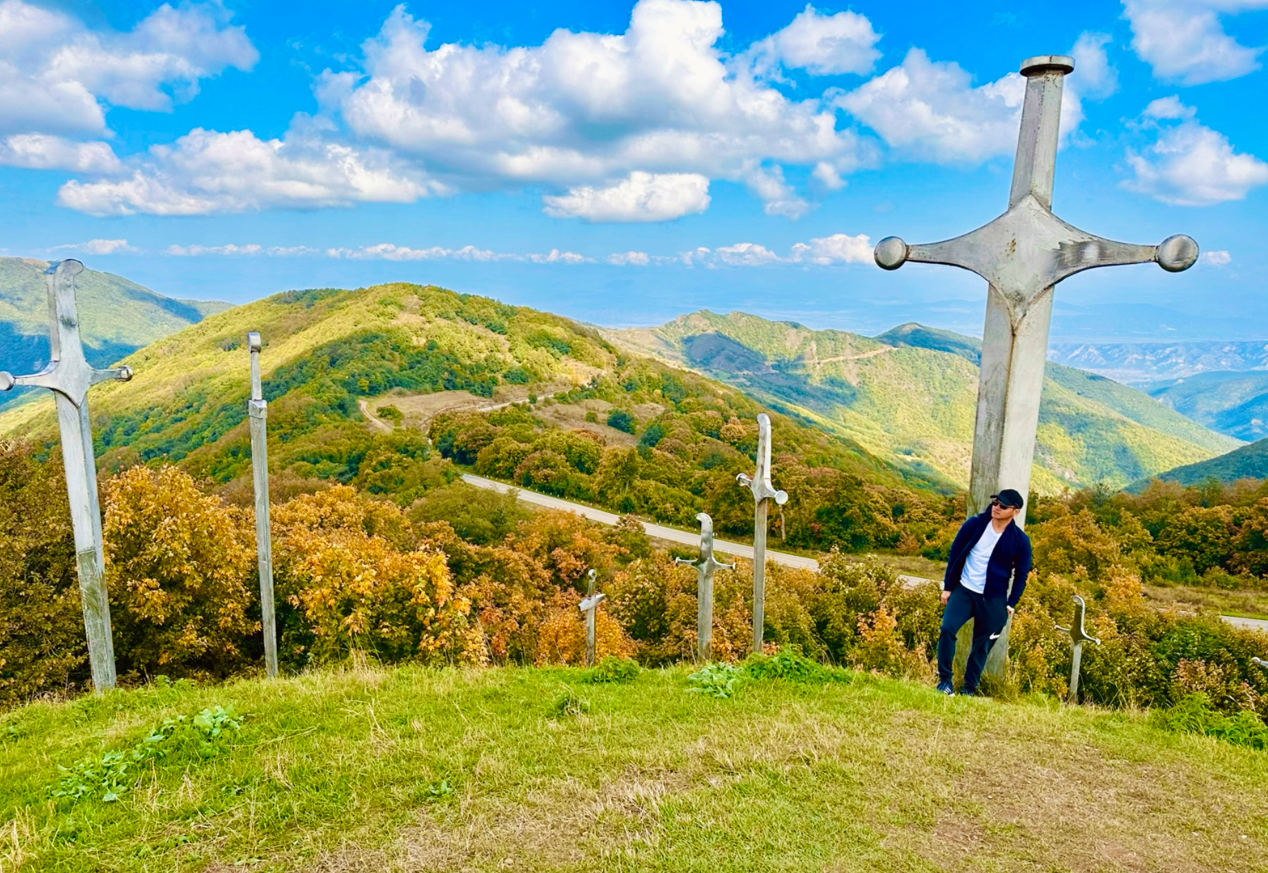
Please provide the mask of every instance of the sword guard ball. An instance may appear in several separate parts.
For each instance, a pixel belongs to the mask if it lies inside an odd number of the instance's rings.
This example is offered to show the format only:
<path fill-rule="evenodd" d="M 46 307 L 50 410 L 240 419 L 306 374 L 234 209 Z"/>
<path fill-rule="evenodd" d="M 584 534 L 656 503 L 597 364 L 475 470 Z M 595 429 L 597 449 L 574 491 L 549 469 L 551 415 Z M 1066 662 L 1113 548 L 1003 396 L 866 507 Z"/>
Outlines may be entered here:
<path fill-rule="evenodd" d="M 0 371 L 0 391 L 7 391 L 13 388 L 15 384 L 14 376 L 7 372 Z"/>
<path fill-rule="evenodd" d="M 1196 261 L 1199 254 L 1199 247 L 1195 240 L 1186 235 L 1173 235 L 1162 242 L 1157 249 L 1157 261 L 1162 268 L 1169 272 L 1179 272 L 1189 269 Z"/>
<path fill-rule="evenodd" d="M 133 377 L 133 372 L 130 367 L 124 366 L 119 368 L 117 379 L 118 381 L 125 382 L 131 381 Z"/>
<path fill-rule="evenodd" d="M 899 237 L 887 237 L 878 243 L 874 252 L 874 257 L 877 265 L 886 270 L 893 270 L 899 268 L 906 261 L 908 254 L 908 245 Z"/>

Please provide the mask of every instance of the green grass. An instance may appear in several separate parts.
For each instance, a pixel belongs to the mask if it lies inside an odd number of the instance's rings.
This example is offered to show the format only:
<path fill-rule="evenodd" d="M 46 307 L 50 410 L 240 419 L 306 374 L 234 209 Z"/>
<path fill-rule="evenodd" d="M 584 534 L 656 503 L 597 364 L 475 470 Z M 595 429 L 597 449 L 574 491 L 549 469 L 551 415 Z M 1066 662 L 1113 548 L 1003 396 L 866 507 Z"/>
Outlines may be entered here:
<path fill-rule="evenodd" d="M 323 672 L 271 683 L 249 679 L 217 687 L 153 687 L 61 703 L 37 703 L 5 716 L 0 732 L 0 869 L 40 871 L 335 870 L 806 871 L 1063 870 L 1254 871 L 1268 867 L 1268 815 L 1262 802 L 1268 755 L 1207 738 L 1158 731 L 1142 715 L 1066 708 L 1049 702 L 945 698 L 920 685 L 838 671 L 833 682 L 743 678 L 729 699 L 688 692 L 691 668 L 642 672 L 630 683 L 592 683 L 585 671 L 561 669 L 429 670 L 411 667 Z M 209 756 L 173 755 L 153 760 L 119 801 L 51 799 L 59 768 L 132 747 L 166 720 L 230 706 L 243 721 Z"/>

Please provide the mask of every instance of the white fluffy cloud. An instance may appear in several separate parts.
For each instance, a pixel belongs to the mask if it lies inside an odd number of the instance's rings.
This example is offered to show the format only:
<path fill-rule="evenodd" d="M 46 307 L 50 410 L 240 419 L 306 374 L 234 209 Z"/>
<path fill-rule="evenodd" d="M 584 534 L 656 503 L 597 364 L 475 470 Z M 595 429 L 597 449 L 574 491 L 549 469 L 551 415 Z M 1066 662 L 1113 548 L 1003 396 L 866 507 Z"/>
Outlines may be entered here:
<path fill-rule="evenodd" d="M 973 88 L 969 73 L 953 62 L 932 62 L 923 50 L 911 49 L 902 63 L 838 99 L 839 104 L 882 136 L 889 145 L 913 157 L 944 163 L 976 162 L 1014 149 L 1025 86 L 1020 74 L 1009 74 L 994 82 Z"/>
<path fill-rule="evenodd" d="M 1124 182 L 1125 187 L 1170 204 L 1199 206 L 1244 199 L 1252 188 L 1268 184 L 1268 164 L 1252 155 L 1236 152 L 1226 136 L 1198 122 L 1194 111 L 1172 96 L 1152 101 L 1145 111 L 1146 124 L 1158 128 L 1157 140 L 1142 153 L 1128 151 L 1127 161 L 1135 177 Z M 1168 127 L 1159 123 L 1168 121 L 1178 122 Z"/>
<path fill-rule="evenodd" d="M 1129 20 L 1133 34 L 1132 46 L 1138 56 L 1152 67 L 1155 77 L 1188 85 L 1194 85 L 1237 78 L 1260 68 L 1259 57 L 1264 49 L 1246 47 L 1226 32 L 1219 14 L 1268 7 L 1266 0 L 1124 0 L 1125 17 Z"/>
<path fill-rule="evenodd" d="M 192 3 L 177 8 L 164 4 L 126 33 L 92 31 L 77 18 L 18 0 L 0 0 L 0 133 L 95 134 L 105 130 L 104 104 L 144 110 L 169 110 L 174 99 L 187 99 L 197 92 L 199 81 L 231 67 L 248 71 L 259 57 L 242 28 L 228 24 L 229 15 L 219 3 Z"/>
<path fill-rule="evenodd" d="M 760 75 L 768 75 L 777 72 L 778 68 L 803 69 L 813 75 L 865 74 L 871 71 L 882 53 L 874 47 L 880 38 L 866 17 L 848 10 L 831 15 L 822 15 L 810 4 L 785 28 L 755 43 L 748 52 L 754 71 Z"/>
<path fill-rule="evenodd" d="M 1231 262 L 1231 256 L 1229 252 L 1225 250 L 1216 250 L 1203 253 L 1202 257 L 1205 263 L 1218 267 L 1225 266 Z"/>
<path fill-rule="evenodd" d="M 678 260 L 689 266 L 703 266 L 710 267 L 719 265 L 747 267 L 787 264 L 811 264 L 823 266 L 854 263 L 871 263 L 873 259 L 873 248 L 867 235 L 852 236 L 840 233 L 826 237 L 813 238 L 808 242 L 799 242 L 792 245 L 787 255 L 781 255 L 769 248 L 758 243 L 744 242 L 712 249 L 700 247 L 681 254 Z"/>
<path fill-rule="evenodd" d="M 381 149 L 362 149 L 327 141 L 303 128 L 291 132 L 282 140 L 261 140 L 249 131 L 225 133 L 196 129 L 170 146 L 153 146 L 147 155 L 131 164 L 127 175 L 90 182 L 70 181 L 59 190 L 59 204 L 94 215 L 122 215 L 138 213 L 161 215 L 191 215 L 274 207 L 313 208 L 363 202 L 409 202 L 446 190 Z"/>
<path fill-rule="evenodd" d="M 104 142 L 76 142 L 62 137 L 43 134 L 16 134 L 0 140 L 0 165 L 4 165 L 34 169 L 56 169 L 95 174 L 111 174 L 119 171 L 122 165 L 109 144 Z"/>
<path fill-rule="evenodd" d="M 792 248 L 791 260 L 798 262 L 806 262 L 821 265 L 828 265 L 840 263 L 873 263 L 873 247 L 867 235 L 850 236 L 841 232 L 824 238 L 812 238 L 809 243 L 797 243 Z"/>
<path fill-rule="evenodd" d="M 710 203 L 708 178 L 698 174 L 657 174 L 635 171 L 627 178 L 607 187 L 582 186 L 569 189 L 563 196 L 544 196 L 545 213 L 556 217 L 581 218 L 593 222 L 663 221 L 705 211 Z"/>
<path fill-rule="evenodd" d="M 1085 32 L 1080 35 L 1070 53 L 1075 61 L 1075 74 L 1068 82 L 1069 86 L 1082 96 L 1095 99 L 1100 99 L 1110 96 L 1118 90 L 1118 72 L 1109 62 L 1106 46 L 1113 40 L 1109 34 L 1090 32 Z"/>
<path fill-rule="evenodd" d="M 326 74 L 318 92 L 327 111 L 338 114 L 355 135 L 423 162 L 433 174 L 460 189 L 539 183 L 571 189 L 546 201 L 550 213 L 607 221 L 671 218 L 704 208 L 704 184 L 686 185 L 687 176 L 748 182 L 754 166 L 828 164 L 847 173 L 870 159 L 866 145 L 850 130 L 837 130 L 837 113 L 817 97 L 794 101 L 717 47 L 724 34 L 720 4 L 687 0 L 639 0 L 624 34 L 555 31 L 539 46 L 514 47 L 447 44 L 427 49 L 429 26 L 398 7 L 364 48 L 364 74 Z M 852 13 L 824 17 L 809 8 L 771 43 L 782 61 L 824 70 L 862 67 L 873 37 L 867 20 Z M 639 200 L 656 178 L 678 177 L 673 191 Z"/>
<path fill-rule="evenodd" d="M 56 246 L 52 248 L 49 252 L 77 252 L 97 256 L 121 253 L 132 253 L 139 250 L 129 245 L 127 239 L 93 239 L 86 242 Z"/>

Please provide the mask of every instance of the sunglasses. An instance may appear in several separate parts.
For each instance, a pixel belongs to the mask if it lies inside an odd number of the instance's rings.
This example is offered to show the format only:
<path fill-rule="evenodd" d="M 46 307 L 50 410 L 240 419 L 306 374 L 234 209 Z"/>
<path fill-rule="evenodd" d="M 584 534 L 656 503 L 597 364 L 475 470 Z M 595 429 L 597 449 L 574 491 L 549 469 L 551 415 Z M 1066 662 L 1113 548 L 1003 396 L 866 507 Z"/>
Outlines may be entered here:
<path fill-rule="evenodd" d="M 1017 508 L 1008 504 L 1004 504 L 997 498 L 991 500 L 990 507 L 1000 508 L 1013 509 Z"/>

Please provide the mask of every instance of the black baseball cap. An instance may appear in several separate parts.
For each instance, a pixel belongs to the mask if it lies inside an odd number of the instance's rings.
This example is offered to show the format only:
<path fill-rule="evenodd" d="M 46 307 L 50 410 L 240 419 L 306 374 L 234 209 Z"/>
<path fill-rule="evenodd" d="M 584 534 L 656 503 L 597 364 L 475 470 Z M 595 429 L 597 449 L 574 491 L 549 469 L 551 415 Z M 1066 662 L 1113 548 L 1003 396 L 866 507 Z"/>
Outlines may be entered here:
<path fill-rule="evenodd" d="M 991 496 L 992 500 L 998 499 L 1002 506 L 1020 509 L 1024 507 L 1024 502 L 1020 493 L 1014 489 L 1002 489 L 999 493 Z"/>

